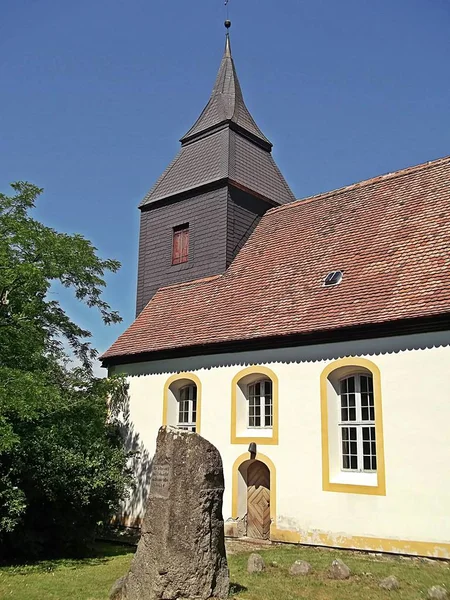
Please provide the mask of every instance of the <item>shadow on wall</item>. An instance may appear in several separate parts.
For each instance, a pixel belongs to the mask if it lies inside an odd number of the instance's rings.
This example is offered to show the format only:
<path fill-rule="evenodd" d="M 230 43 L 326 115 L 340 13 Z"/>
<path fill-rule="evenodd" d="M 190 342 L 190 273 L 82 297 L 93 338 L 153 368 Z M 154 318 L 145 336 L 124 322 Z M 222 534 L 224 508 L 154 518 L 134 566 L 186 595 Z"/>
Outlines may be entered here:
<path fill-rule="evenodd" d="M 125 448 L 129 455 L 128 464 L 132 477 L 132 482 L 129 496 L 123 503 L 122 507 L 115 521 L 122 526 L 133 528 L 139 528 L 143 517 L 151 479 L 153 458 L 145 447 L 139 435 L 136 431 L 130 416 L 130 399 L 127 386 L 124 392 L 125 396 L 122 398 L 121 411 L 119 415 L 121 436 L 122 434 L 125 444 Z"/>

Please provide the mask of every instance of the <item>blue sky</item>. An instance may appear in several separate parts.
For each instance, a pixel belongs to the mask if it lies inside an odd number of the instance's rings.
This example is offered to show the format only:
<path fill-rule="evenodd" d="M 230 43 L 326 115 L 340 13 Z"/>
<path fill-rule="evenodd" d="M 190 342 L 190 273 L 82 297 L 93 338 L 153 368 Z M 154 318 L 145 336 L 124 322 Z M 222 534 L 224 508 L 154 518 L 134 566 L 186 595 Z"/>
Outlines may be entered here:
<path fill-rule="evenodd" d="M 37 209 L 38 218 L 61 231 L 81 233 L 92 240 L 103 256 L 117 258 L 123 263 L 120 273 L 109 278 L 106 299 L 123 315 L 124 323 L 106 329 L 97 316 L 67 297 L 61 299 L 72 316 L 93 331 L 95 346 L 103 352 L 134 317 L 139 214 L 138 203 L 178 151 L 178 139 L 188 130 L 206 103 L 224 50 L 224 0 L 6 0 L 2 5 L 0 31 L 0 191 L 7 192 L 10 181 L 28 180 L 46 189 Z M 450 154 L 450 0 L 281 0 L 229 0 L 232 48 L 246 102 L 261 129 L 274 143 L 274 157 L 298 198 L 300 198 Z"/>

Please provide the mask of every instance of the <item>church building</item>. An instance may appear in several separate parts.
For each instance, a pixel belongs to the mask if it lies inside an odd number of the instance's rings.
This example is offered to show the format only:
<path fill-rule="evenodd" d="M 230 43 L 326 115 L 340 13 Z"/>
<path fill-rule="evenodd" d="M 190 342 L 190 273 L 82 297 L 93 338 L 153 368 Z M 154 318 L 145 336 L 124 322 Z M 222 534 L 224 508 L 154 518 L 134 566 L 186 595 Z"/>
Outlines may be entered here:
<path fill-rule="evenodd" d="M 220 449 L 225 475 L 224 512 L 226 535 L 295 543 L 450 558 L 450 200 L 450 156 L 297 201 L 271 155 L 272 144 L 256 124 L 244 101 L 227 34 L 225 51 L 209 101 L 192 128 L 181 139 L 181 150 L 141 203 L 136 319 L 101 358 L 110 373 L 126 373 L 129 384 L 128 422 L 134 437 L 151 460 L 159 427 L 165 424 L 200 433 Z M 123 521 L 128 524 L 140 523 L 147 482 L 143 477 L 142 486 L 124 508 Z"/>

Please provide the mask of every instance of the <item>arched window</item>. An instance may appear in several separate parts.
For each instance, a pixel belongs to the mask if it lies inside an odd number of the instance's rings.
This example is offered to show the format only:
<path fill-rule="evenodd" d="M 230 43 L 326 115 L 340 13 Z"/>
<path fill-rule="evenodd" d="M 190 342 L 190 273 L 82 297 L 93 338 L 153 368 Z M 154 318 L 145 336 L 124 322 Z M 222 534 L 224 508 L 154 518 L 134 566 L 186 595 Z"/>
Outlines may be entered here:
<path fill-rule="evenodd" d="M 382 495 L 386 494 L 381 387 L 381 378 L 379 368 L 367 359 L 352 357 L 335 361 L 325 368 L 321 377 L 322 452 L 323 489 L 327 491 Z"/>
<path fill-rule="evenodd" d="M 375 472 L 377 468 L 376 446 L 375 411 L 373 385 L 373 379 L 371 375 L 365 374 L 356 374 L 340 379 L 339 384 L 339 402 L 340 416 L 339 423 L 341 446 L 342 471 L 368 472 Z"/>
<path fill-rule="evenodd" d="M 169 425 L 177 427 L 181 429 L 200 433 L 201 407 L 201 383 L 198 377 L 191 373 L 179 373 L 169 378 L 164 387 L 163 410 L 163 425 Z"/>
<path fill-rule="evenodd" d="M 196 432 L 197 402 L 197 387 L 194 383 L 183 387 L 179 390 L 179 395 L 178 402 L 179 406 L 178 411 L 178 421 L 177 426 L 181 429 Z"/>
<path fill-rule="evenodd" d="M 256 428 L 273 427 L 273 413 L 272 390 L 272 381 L 268 379 L 264 379 L 255 382 L 248 385 L 248 428 Z"/>
<path fill-rule="evenodd" d="M 248 444 L 252 442 L 259 444 L 274 445 L 278 444 L 278 378 L 272 370 L 264 366 L 255 365 L 238 372 L 233 379 L 232 386 L 231 419 L 231 444 Z"/>

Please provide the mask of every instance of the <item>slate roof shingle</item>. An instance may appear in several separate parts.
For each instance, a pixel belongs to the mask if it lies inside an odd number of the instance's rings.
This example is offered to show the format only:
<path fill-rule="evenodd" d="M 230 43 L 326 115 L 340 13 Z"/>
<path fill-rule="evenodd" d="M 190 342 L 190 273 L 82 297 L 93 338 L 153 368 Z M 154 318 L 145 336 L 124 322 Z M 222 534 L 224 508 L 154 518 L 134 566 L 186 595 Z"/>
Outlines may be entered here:
<path fill-rule="evenodd" d="M 190 346 L 204 345 L 331 330 L 354 326 L 391 322 L 396 320 L 450 314 L 450 156 L 275 208 L 266 213 L 252 235 L 227 271 L 221 276 L 160 289 L 135 321 L 104 355 L 103 359 L 184 348 L 188 354 Z M 337 286 L 325 289 L 322 284 L 326 275 L 335 268 L 344 271 L 343 282 Z"/>
<path fill-rule="evenodd" d="M 295 197 L 277 166 L 271 154 L 235 132 L 227 128 L 216 132 L 193 143 L 182 147 L 179 153 L 141 203 L 141 207 L 176 194 L 189 191 L 225 178 L 239 187 L 243 187 L 275 203 L 280 204 L 295 201 Z"/>
<path fill-rule="evenodd" d="M 198 187 L 226 177 L 228 170 L 228 162 L 227 158 L 228 148 L 228 133 L 225 129 L 199 140 L 195 143 L 182 147 L 175 158 L 143 200 L 140 206 Z"/>

